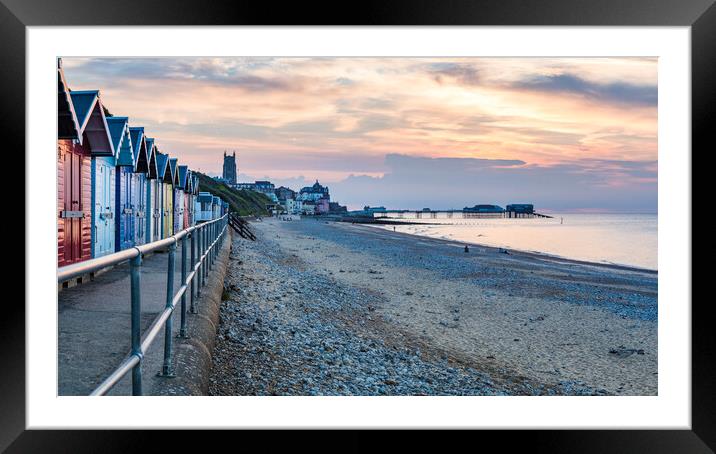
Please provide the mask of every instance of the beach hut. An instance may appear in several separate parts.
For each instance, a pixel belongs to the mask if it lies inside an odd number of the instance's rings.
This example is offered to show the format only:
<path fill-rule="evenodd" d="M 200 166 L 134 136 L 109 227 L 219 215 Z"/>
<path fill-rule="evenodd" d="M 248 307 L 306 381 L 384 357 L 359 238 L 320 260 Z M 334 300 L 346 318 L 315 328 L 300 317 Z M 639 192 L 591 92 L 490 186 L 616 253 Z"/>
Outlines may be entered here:
<path fill-rule="evenodd" d="M 180 167 L 176 158 L 170 158 L 170 165 L 174 174 L 173 197 L 173 222 L 172 229 L 174 233 L 177 233 L 183 229 L 184 205 L 184 193 L 180 173 Z"/>
<path fill-rule="evenodd" d="M 167 166 L 164 183 L 164 195 L 163 204 L 164 208 L 163 229 L 163 234 L 165 238 L 174 234 L 174 188 L 177 184 L 178 180 L 176 173 L 176 159 L 167 157 Z"/>
<path fill-rule="evenodd" d="M 212 218 L 212 206 L 213 196 L 208 192 L 199 192 L 196 198 L 195 207 L 195 223 L 211 220 Z"/>
<path fill-rule="evenodd" d="M 163 173 L 160 175 L 159 164 L 161 160 L 163 164 L 163 158 L 158 157 L 158 151 L 155 144 L 155 139 L 147 137 L 146 141 L 149 158 L 149 166 L 147 192 L 147 204 L 148 216 L 147 227 L 148 231 L 147 238 L 148 243 L 161 239 L 162 227 L 162 215 Z M 162 172 L 164 171 L 164 167 L 162 167 Z"/>
<path fill-rule="evenodd" d="M 188 226 L 192 226 L 195 225 L 195 218 L 196 200 L 198 192 L 198 179 L 193 172 L 189 171 L 189 175 L 188 180 L 189 190 L 187 194 L 187 202 L 188 222 Z"/>
<path fill-rule="evenodd" d="M 188 203 L 190 198 L 189 194 L 190 190 L 190 180 L 191 182 L 190 172 L 187 166 L 178 166 L 179 188 L 180 193 L 178 196 L 181 202 L 181 217 L 177 219 L 175 216 L 175 231 L 177 228 L 177 224 L 180 231 L 189 227 L 188 220 Z"/>
<path fill-rule="evenodd" d="M 173 185 L 174 177 L 171 171 L 169 156 L 158 151 L 156 153 L 157 158 L 158 176 L 157 180 L 161 182 L 158 188 L 160 192 L 159 197 L 160 201 L 158 206 L 160 207 L 159 230 L 160 238 L 166 238 L 172 235 L 173 219 Z"/>
<path fill-rule="evenodd" d="M 87 126 L 88 120 L 85 112 L 80 123 L 62 68 L 62 61 L 58 59 L 57 67 L 58 89 L 57 183 L 57 211 L 58 215 L 57 226 L 58 266 L 64 266 L 91 258 L 91 154 L 88 141 L 83 136 L 82 126 Z"/>
<path fill-rule="evenodd" d="M 135 189 L 133 176 L 134 162 L 133 150 L 127 117 L 109 117 L 107 120 L 113 145 L 116 151 L 117 159 L 115 177 L 115 235 L 115 250 L 118 251 L 134 247 L 136 230 L 135 224 L 135 197 L 134 193 Z"/>
<path fill-rule="evenodd" d="M 135 206 L 135 244 L 140 245 L 149 242 L 147 223 L 150 215 L 147 204 L 149 198 L 148 193 L 149 175 L 149 163 L 150 159 L 143 127 L 131 127 L 129 128 L 134 157 L 133 176 L 134 180 L 133 203 Z"/>
<path fill-rule="evenodd" d="M 216 219 L 220 216 L 221 204 L 221 200 L 218 196 L 214 196 L 212 200 L 212 210 L 211 219 Z"/>
<path fill-rule="evenodd" d="M 156 219 L 157 224 L 155 227 L 157 239 L 165 238 L 165 227 L 164 229 L 166 214 L 166 189 L 166 185 L 170 183 L 167 181 L 167 176 L 169 172 L 169 159 L 167 155 L 160 153 L 157 149 L 156 153 L 157 167 L 157 175 L 155 201 L 157 202 L 158 215 Z M 169 181 L 171 181 L 170 176 Z"/>
<path fill-rule="evenodd" d="M 185 195 L 184 199 L 185 203 L 184 220 L 184 228 L 188 228 L 192 225 L 191 220 L 191 212 L 193 208 L 193 179 L 191 170 L 187 169 L 187 175 L 186 180 Z"/>
<path fill-rule="evenodd" d="M 71 91 L 70 94 L 80 127 L 83 146 L 87 147 L 91 157 L 88 169 L 90 189 L 90 253 L 92 257 L 98 257 L 115 252 L 115 214 L 116 210 L 114 196 L 116 166 L 117 158 L 103 106 L 101 100 L 99 90 Z"/>

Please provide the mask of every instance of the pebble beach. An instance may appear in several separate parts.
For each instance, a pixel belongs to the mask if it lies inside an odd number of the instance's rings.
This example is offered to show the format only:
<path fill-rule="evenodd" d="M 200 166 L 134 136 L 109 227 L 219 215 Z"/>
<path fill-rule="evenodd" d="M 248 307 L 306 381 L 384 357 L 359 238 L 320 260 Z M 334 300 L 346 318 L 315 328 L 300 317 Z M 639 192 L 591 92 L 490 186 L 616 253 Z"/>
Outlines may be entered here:
<path fill-rule="evenodd" d="M 584 262 L 476 245 L 465 252 L 465 243 L 415 236 L 357 224 L 324 221 L 319 218 L 289 221 L 270 218 L 251 224 L 258 240 L 248 241 L 234 234 L 210 379 L 209 395 L 657 395 L 657 272 Z"/>

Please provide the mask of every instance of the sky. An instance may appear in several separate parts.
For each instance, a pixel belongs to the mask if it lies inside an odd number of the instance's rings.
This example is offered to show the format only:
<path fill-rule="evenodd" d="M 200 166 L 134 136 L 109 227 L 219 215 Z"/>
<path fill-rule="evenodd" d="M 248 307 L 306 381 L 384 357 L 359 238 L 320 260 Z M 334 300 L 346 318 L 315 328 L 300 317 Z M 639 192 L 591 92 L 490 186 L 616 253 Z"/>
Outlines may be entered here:
<path fill-rule="evenodd" d="M 167 58 L 63 58 L 63 68 L 71 90 L 99 89 L 102 101 L 113 115 L 129 117 L 131 126 L 144 126 L 149 137 L 154 137 L 161 151 L 178 158 L 180 162 L 210 175 L 221 175 L 223 151 L 236 152 L 240 182 L 265 179 L 297 189 L 317 180 L 330 187 L 332 199 L 354 208 L 382 205 L 392 208 L 460 208 L 481 203 L 533 203 L 538 211 L 657 212 L 657 58 Z"/>

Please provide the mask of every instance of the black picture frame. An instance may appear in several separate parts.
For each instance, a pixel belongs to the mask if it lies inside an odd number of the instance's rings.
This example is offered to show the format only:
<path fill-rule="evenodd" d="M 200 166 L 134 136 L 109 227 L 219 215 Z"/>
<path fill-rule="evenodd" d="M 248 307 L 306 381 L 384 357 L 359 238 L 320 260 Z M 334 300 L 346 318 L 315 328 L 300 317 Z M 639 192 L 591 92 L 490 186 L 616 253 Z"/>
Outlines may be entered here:
<path fill-rule="evenodd" d="M 186 0 L 159 1 L 137 0 L 0 0 L 0 47 L 3 96 L 0 102 L 7 150 L 25 150 L 25 55 L 26 27 L 48 25 L 431 25 L 449 26 L 472 25 L 588 26 L 691 26 L 692 100 L 692 166 L 696 148 L 703 154 L 714 147 L 711 137 L 716 119 L 716 7 L 713 0 L 546 0 L 529 2 L 525 0 L 458 0 L 428 1 L 410 0 L 343 2 L 197 2 Z M 713 318 L 709 317 L 709 301 L 707 297 L 692 306 L 692 430 L 522 431 L 507 434 L 501 430 L 466 434 L 473 442 L 488 447 L 491 440 L 505 447 L 533 451 L 564 452 L 714 452 L 716 448 L 716 385 Z M 129 452 L 147 447 L 147 439 L 160 436 L 168 453 L 174 443 L 182 445 L 197 434 L 177 431 L 170 436 L 143 431 L 25 431 L 25 307 L 7 293 L 0 321 L 2 364 L 0 371 L 0 448 L 9 452 Z M 341 439 L 339 450 L 373 450 L 365 432 L 355 433 L 333 432 L 332 436 Z M 399 443 L 385 442 L 382 448 L 423 444 L 424 435 L 413 432 Z M 436 435 L 442 439 L 444 450 L 466 441 L 463 437 Z M 314 433 L 311 443 L 314 448 L 321 448 L 318 442 Z M 693 276 L 707 271 L 693 267 Z M 687 305 L 690 301 L 668 302 Z M 273 443 L 283 437 L 271 437 Z M 295 443 L 296 433 L 289 438 Z"/>

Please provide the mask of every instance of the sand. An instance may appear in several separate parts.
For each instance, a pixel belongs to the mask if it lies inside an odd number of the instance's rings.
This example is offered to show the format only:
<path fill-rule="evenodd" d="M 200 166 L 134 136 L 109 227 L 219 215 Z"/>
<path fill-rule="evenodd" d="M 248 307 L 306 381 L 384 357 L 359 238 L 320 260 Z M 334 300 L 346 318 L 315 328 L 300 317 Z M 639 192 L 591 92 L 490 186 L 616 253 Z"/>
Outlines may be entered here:
<path fill-rule="evenodd" d="M 371 335 L 392 343 L 419 346 L 423 355 L 447 355 L 450 362 L 485 373 L 495 383 L 509 391 L 512 384 L 524 380 L 549 386 L 559 383 L 581 383 L 600 394 L 615 395 L 657 395 L 657 273 L 565 260 L 474 245 L 465 253 L 463 243 L 417 237 L 363 225 L 315 220 L 285 221 L 268 219 L 252 224 L 262 242 L 268 242 L 283 259 L 282 265 L 323 275 L 338 286 L 354 288 L 373 296 L 369 311 L 335 314 L 344 318 L 368 317 Z"/>

